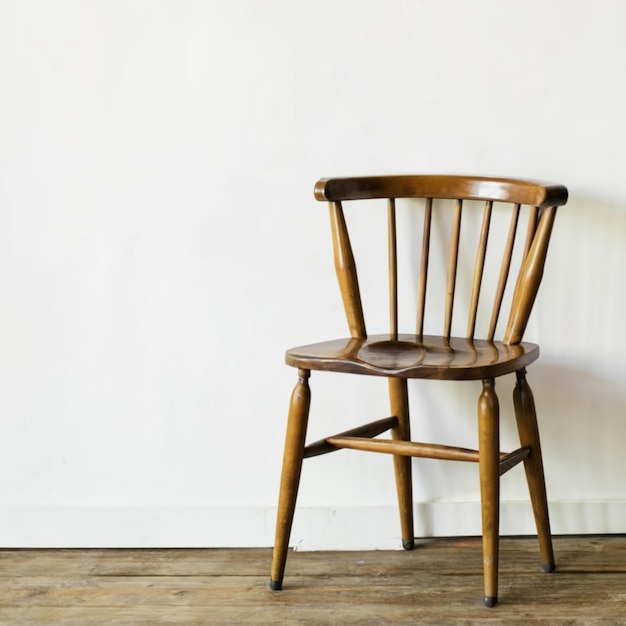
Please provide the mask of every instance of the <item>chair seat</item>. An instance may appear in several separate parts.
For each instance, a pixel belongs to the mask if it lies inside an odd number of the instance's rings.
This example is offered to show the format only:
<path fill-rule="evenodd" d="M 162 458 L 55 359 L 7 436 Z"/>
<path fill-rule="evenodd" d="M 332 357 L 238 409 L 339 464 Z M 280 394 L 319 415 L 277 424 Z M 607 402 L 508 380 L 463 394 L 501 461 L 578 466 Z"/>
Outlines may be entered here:
<path fill-rule="evenodd" d="M 306 369 L 406 378 L 420 378 L 450 380 L 473 380 L 498 377 L 521 369 L 538 359 L 540 346 L 532 343 L 522 343 L 515 345 L 508 345 L 498 341 L 476 340 L 454 337 L 448 339 L 440 336 L 401 334 L 395 339 L 389 335 L 381 334 L 364 338 L 343 338 L 289 349 L 286 354 L 286 363 L 291 366 Z"/>

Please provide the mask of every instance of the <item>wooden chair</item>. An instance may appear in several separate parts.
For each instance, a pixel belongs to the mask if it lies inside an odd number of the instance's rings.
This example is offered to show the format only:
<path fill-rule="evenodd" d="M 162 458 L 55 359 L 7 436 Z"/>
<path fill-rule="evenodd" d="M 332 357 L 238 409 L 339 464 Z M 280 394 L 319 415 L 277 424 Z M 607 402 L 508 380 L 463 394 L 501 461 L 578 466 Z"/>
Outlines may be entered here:
<path fill-rule="evenodd" d="M 499 530 L 499 476 L 523 460 L 536 524 L 544 571 L 551 572 L 555 567 L 550 530 L 541 451 L 533 396 L 526 378 L 526 368 L 539 357 L 539 346 L 521 342 L 543 274 L 544 264 L 557 207 L 567 202 L 567 189 L 561 185 L 511 179 L 464 176 L 429 175 L 322 179 L 315 186 L 315 198 L 329 202 L 335 265 L 351 337 L 289 349 L 286 354 L 287 364 L 298 369 L 298 381 L 291 397 L 284 454 L 270 586 L 274 590 L 281 589 L 303 459 L 346 448 L 393 454 L 404 549 L 414 548 L 411 456 L 479 463 L 483 537 L 484 603 L 491 608 L 497 601 Z M 305 446 L 310 400 L 309 378 L 312 369 L 388 378 L 391 415 Z M 434 379 L 450 381 L 476 380 L 483 382 L 478 401 L 478 450 L 411 441 L 407 381 L 411 379 Z M 355 262 L 342 202 L 385 198 L 387 217 L 390 328 L 388 333 L 367 335 Z M 421 245 L 420 261 L 416 265 L 417 322 L 414 334 L 400 333 L 398 326 L 398 233 L 405 239 L 406 229 L 397 228 L 397 211 L 401 202 L 403 210 L 421 211 L 424 227 L 419 226 Z M 427 287 L 434 268 L 434 226 L 446 223 L 441 214 L 450 211 L 447 261 L 442 271 L 445 281 L 442 335 L 425 334 Z M 495 378 L 516 373 L 513 402 L 521 448 L 509 453 L 500 452 L 498 399 L 495 390 Z M 474 270 L 459 262 L 462 217 L 482 208 L 482 226 L 476 228 Z M 490 224 L 503 215 L 507 211 L 508 235 L 497 240 L 499 268 L 493 274 L 491 295 L 483 294 L 494 236 L 489 240 Z M 468 316 L 466 336 L 453 336 L 453 314 L 464 294 Z M 494 339 L 503 302 L 510 302 L 508 321 L 500 341 Z M 517 236 L 520 217 L 529 215 L 525 238 Z M 482 335 L 475 336 L 479 312 L 488 320 Z M 461 290 L 456 276 L 468 275 L 469 288 Z M 386 431 L 391 431 L 391 439 L 375 438 Z M 479 307 L 479 298 L 489 306 Z M 515 240 L 526 240 L 522 248 Z M 519 265 L 516 274 L 510 269 Z"/>

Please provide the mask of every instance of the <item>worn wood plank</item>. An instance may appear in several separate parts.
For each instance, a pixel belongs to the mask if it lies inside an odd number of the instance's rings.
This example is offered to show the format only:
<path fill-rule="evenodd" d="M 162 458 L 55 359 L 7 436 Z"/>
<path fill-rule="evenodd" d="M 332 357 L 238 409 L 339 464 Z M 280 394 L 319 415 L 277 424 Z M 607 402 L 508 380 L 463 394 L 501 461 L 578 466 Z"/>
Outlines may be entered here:
<path fill-rule="evenodd" d="M 626 536 L 602 537 L 555 537 L 557 572 L 549 574 L 542 573 L 536 538 L 501 539 L 500 605 L 490 610 L 482 606 L 482 580 L 481 543 L 479 538 L 421 540 L 416 551 L 295 552 L 289 556 L 284 591 L 272 592 L 267 587 L 270 549 L 155 550 L 0 550 L 0 625 L 81 624 L 141 625 L 146 624 L 489 624 L 583 625 L 595 626 L 626 623 Z"/>

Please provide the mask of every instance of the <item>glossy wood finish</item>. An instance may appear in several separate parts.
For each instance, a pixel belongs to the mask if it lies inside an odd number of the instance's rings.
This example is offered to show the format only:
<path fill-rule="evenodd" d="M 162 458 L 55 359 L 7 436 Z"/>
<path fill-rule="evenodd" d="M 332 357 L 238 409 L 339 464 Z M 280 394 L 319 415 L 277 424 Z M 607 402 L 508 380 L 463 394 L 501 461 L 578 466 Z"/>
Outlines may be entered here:
<path fill-rule="evenodd" d="M 317 182 L 314 191 L 316 199 L 337 202 L 352 200 L 379 198 L 435 198 L 503 201 L 542 208 L 566 204 L 568 194 L 567 189 L 561 184 L 506 178 L 475 176 L 441 175 L 399 175 L 397 176 L 376 176 L 341 178 L 325 178 Z"/>
<path fill-rule="evenodd" d="M 475 333 L 476 319 L 479 300 L 484 271 L 491 218 L 493 202 L 488 201 L 485 206 L 479 244 L 477 249 L 471 295 L 470 313 L 468 322 L 467 335 L 468 338 L 473 338 Z M 492 335 L 489 339 L 493 339 Z"/>
<path fill-rule="evenodd" d="M 423 226 L 422 247 L 418 287 L 416 332 L 419 337 L 422 337 L 424 330 L 424 323 L 426 303 L 426 296 L 428 280 L 429 257 L 432 217 L 432 206 L 433 202 L 432 198 L 427 198 L 425 201 Z"/>
<path fill-rule="evenodd" d="M 337 203 L 330 203 L 330 213 L 335 265 L 338 279 L 350 330 L 352 337 L 366 337 L 366 329 L 354 257 L 341 204 Z"/>
<path fill-rule="evenodd" d="M 386 453 L 393 455 L 404 548 L 410 549 L 414 546 L 411 457 L 421 457 L 478 462 L 482 508 L 484 579 L 484 603 L 492 607 L 498 600 L 499 505 L 500 475 L 524 461 L 545 571 L 555 569 L 534 400 L 524 372 L 539 356 L 539 346 L 521 341 L 540 285 L 557 207 L 566 203 L 567 191 L 562 185 L 499 178 L 452 176 L 383 176 L 319 180 L 315 188 L 316 199 L 329 202 L 335 267 L 350 336 L 293 348 L 286 352 L 286 362 L 301 372 L 291 405 L 285 451 L 272 574 L 272 588 L 281 588 L 302 459 L 344 448 Z M 306 379 L 311 370 L 388 377 L 391 417 L 351 429 L 305 446 L 309 396 Z M 478 450 L 411 441 L 407 380 L 411 379 L 474 380 L 483 382 L 478 402 Z M 366 199 L 386 199 L 389 332 L 368 335 L 355 258 L 343 204 Z M 412 211 L 418 198 L 423 200 L 421 237 L 418 269 L 413 267 L 416 276 L 417 316 L 415 334 L 403 332 L 399 324 L 399 202 L 408 199 Z M 424 334 L 428 308 L 434 231 L 447 221 L 434 218 L 451 209 L 443 272 L 445 284 L 441 335 Z M 513 402 L 522 447 L 509 453 L 499 451 L 499 405 L 494 379 L 515 372 L 518 379 Z M 508 232 L 502 243 L 496 284 L 488 290 L 484 279 L 494 238 L 490 231 L 495 214 L 510 213 Z M 480 209 L 477 201 L 482 202 L 482 218 L 474 256 L 474 267 L 470 272 L 461 264 L 460 253 L 466 212 Z M 501 340 L 495 339 L 508 285 L 512 288 L 506 326 Z M 457 310 L 467 311 L 466 336 L 452 336 Z M 520 218 L 528 216 L 521 252 L 516 254 Z M 479 323 L 480 301 L 489 303 L 485 323 Z M 466 288 L 459 288 L 460 276 L 470 281 Z M 392 438 L 374 438 L 390 429 Z"/>
<path fill-rule="evenodd" d="M 515 344 L 521 342 L 540 284 L 547 253 L 550 236 L 556 214 L 556 207 L 549 207 L 543 211 L 529 251 L 522 266 L 517 282 L 513 298 L 509 320 L 504 338 L 504 342 L 508 344 Z"/>
<path fill-rule="evenodd" d="M 331 439 L 346 438 L 372 438 L 391 429 L 395 429 L 399 423 L 398 417 L 394 416 L 378 420 L 343 432 L 331 437 L 320 440 L 306 446 L 304 450 L 304 458 L 309 458 L 315 456 L 319 456 L 336 450 L 337 446 L 329 442 Z"/>
<path fill-rule="evenodd" d="M 455 205 L 452 231 L 450 235 L 443 335 L 449 338 L 451 331 L 458 262 L 458 251 L 464 200 L 484 200 L 486 204 L 481 241 L 477 252 L 467 337 L 473 337 L 476 311 L 481 290 L 482 267 L 489 237 L 489 223 L 494 202 L 512 206 L 512 220 L 507 245 L 501 265 L 500 281 L 493 299 L 492 323 L 487 338 L 493 339 L 503 294 L 507 283 L 517 228 L 517 221 L 521 204 L 531 205 L 524 255 L 524 263 L 520 269 L 506 332 L 503 339 L 504 343 L 515 344 L 521 341 L 540 284 L 551 231 L 557 207 L 567 201 L 567 190 L 561 185 L 506 179 L 490 179 L 481 177 L 437 176 L 390 176 L 344 179 L 323 179 L 316 184 L 316 198 L 329 200 L 336 269 L 351 337 L 365 338 L 367 334 L 355 261 L 341 201 L 370 198 L 388 198 L 388 232 L 390 265 L 390 334 L 397 333 L 396 238 L 396 198 L 426 198 L 426 205 L 419 286 L 417 335 L 422 332 L 426 291 L 432 208 L 434 199 L 455 199 Z"/>
<path fill-rule="evenodd" d="M 329 437 L 305 448 L 305 458 L 316 455 L 331 452 L 337 449 L 349 449 L 392 454 L 396 457 L 400 456 L 471 462 L 480 462 L 480 454 L 478 450 L 445 445 L 394 439 L 372 439 L 372 435 L 356 434 L 360 429 L 349 430 L 355 434 L 342 434 Z M 502 475 L 530 456 L 531 448 L 527 446 L 523 446 L 509 453 L 501 452 L 499 463 L 499 474 Z M 309 448 L 315 450 L 315 454 L 306 454 Z"/>
<path fill-rule="evenodd" d="M 533 394 L 526 378 L 526 371 L 522 369 L 516 373 L 517 379 L 514 395 L 514 406 L 520 441 L 523 446 L 527 446 L 531 451 L 524 463 L 538 536 L 543 563 L 543 567 L 546 572 L 552 572 L 555 568 L 555 562 L 552 545 L 547 499 L 539 433 Z"/>
<path fill-rule="evenodd" d="M 388 270 L 389 278 L 389 299 L 390 333 L 394 341 L 397 340 L 398 330 L 398 281 L 397 258 L 397 228 L 395 204 L 395 200 L 391 197 L 388 201 L 388 260 L 389 266 Z"/>
<path fill-rule="evenodd" d="M 462 208 L 462 200 L 457 200 L 455 204 L 452 233 L 450 239 L 446 287 L 445 315 L 444 328 L 444 336 L 448 338 L 451 336 L 452 318 L 454 303 L 456 284 L 456 277 L 458 265 L 458 256 L 461 230 Z"/>
<path fill-rule="evenodd" d="M 310 374 L 308 370 L 300 369 L 298 381 L 292 393 L 290 404 L 282 471 L 277 517 L 276 531 L 270 585 L 272 589 L 277 590 L 281 589 L 288 547 L 288 539 L 291 531 L 302 465 L 311 396 L 308 381 Z"/>
<path fill-rule="evenodd" d="M 492 607 L 497 603 L 498 593 L 499 526 L 499 492 L 500 488 L 499 475 L 499 461 L 500 457 L 499 446 L 499 405 L 497 396 L 495 392 L 495 380 L 486 378 L 483 382 L 483 390 L 478 403 L 479 465 L 482 517 L 483 546 L 484 590 L 484 602 L 486 606 Z"/>
<path fill-rule="evenodd" d="M 511 215 L 511 221 L 505 247 L 497 285 L 495 294 L 487 339 L 493 341 L 509 274 L 519 218 L 521 205 L 516 204 L 513 209 Z M 536 211 L 532 211 L 529 227 L 529 234 L 534 233 L 536 221 L 535 219 Z M 527 255 L 528 251 L 527 245 L 524 250 L 524 259 Z"/>
<path fill-rule="evenodd" d="M 292 367 L 389 377 L 422 378 L 448 380 L 477 380 L 509 374 L 534 362 L 539 357 L 539 348 L 536 344 L 526 343 L 507 345 L 501 342 L 453 337 L 449 339 L 441 336 L 400 334 L 395 341 L 391 335 L 373 335 L 365 339 L 344 338 L 289 349 L 286 354 L 286 362 Z"/>
<path fill-rule="evenodd" d="M 396 479 L 396 490 L 398 497 L 398 508 L 400 512 L 400 526 L 402 530 L 402 544 L 405 550 L 412 550 L 415 544 L 415 534 L 413 530 L 413 481 L 411 473 L 411 458 L 395 454 L 393 458 L 394 468 Z M 409 396 L 406 378 L 389 378 L 389 396 L 391 411 L 397 418 L 398 422 L 391 429 L 391 435 L 395 443 L 401 444 L 411 442 L 411 426 L 409 414 Z M 373 438 L 368 441 L 375 441 Z"/>

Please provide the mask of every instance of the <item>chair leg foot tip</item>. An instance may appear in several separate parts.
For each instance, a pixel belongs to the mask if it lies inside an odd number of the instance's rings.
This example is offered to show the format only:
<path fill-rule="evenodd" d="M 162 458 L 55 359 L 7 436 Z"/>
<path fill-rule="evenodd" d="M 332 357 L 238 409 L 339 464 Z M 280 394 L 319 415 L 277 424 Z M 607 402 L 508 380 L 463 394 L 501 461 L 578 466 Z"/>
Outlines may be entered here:
<path fill-rule="evenodd" d="M 495 596 L 485 596 L 484 599 L 484 603 L 486 607 L 490 608 L 494 607 L 497 603 L 497 597 Z"/>
<path fill-rule="evenodd" d="M 551 573 L 555 571 L 556 567 L 557 566 L 553 563 L 545 563 L 541 565 L 545 573 Z"/>
<path fill-rule="evenodd" d="M 274 591 L 278 591 L 282 590 L 282 582 L 278 581 L 270 580 L 269 585 L 270 589 Z"/>
<path fill-rule="evenodd" d="M 416 540 L 412 539 L 408 541 L 403 540 L 402 544 L 404 549 L 409 551 L 414 549 L 415 547 L 415 541 Z"/>

